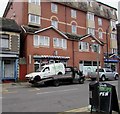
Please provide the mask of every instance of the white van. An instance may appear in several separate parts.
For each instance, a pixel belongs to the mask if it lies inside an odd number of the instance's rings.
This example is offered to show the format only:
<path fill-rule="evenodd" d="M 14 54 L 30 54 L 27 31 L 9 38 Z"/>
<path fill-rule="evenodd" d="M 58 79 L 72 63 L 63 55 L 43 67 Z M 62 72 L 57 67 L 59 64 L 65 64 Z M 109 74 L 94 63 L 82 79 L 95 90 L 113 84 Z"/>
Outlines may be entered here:
<path fill-rule="evenodd" d="M 64 76 L 65 72 L 65 67 L 63 63 L 51 63 L 53 64 L 45 65 L 43 66 L 41 70 L 42 71 L 39 71 L 28 74 L 25 76 L 28 81 L 29 79 L 29 83 L 30 81 L 31 83 L 35 81 L 37 82 L 38 81 L 49 78 L 50 77 L 53 75 L 62 75 L 63 74 Z"/>

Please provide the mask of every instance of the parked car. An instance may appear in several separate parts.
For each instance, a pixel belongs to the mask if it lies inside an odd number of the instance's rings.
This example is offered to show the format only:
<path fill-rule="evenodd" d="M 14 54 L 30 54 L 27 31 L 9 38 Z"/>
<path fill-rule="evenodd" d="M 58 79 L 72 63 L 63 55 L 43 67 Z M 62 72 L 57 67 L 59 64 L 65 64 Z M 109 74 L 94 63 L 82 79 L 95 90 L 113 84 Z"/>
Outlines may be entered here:
<path fill-rule="evenodd" d="M 118 80 L 119 76 L 119 74 L 118 73 L 114 71 L 109 68 L 100 68 L 99 71 L 99 77 L 101 81 L 110 80 Z M 88 77 L 92 79 L 90 80 L 95 80 L 97 77 L 97 68 L 95 72 L 90 72 L 88 73 Z"/>

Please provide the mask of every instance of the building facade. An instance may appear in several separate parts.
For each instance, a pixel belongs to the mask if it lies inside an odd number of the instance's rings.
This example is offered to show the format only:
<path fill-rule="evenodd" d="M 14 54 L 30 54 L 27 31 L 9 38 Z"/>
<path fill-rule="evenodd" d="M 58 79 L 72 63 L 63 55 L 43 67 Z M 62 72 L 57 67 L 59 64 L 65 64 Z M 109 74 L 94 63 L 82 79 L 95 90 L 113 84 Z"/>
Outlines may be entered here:
<path fill-rule="evenodd" d="M 2 81 L 7 80 L 12 80 L 16 81 L 19 77 L 19 61 L 18 63 L 19 58 L 19 54 L 20 50 L 19 52 L 20 44 L 20 34 L 21 30 L 20 28 L 15 21 L 11 19 L 1 18 L 0 19 L 0 23 L 2 23 L 2 26 L 0 26 L 0 43 L 1 41 L 0 50 L 0 75 L 1 75 L 0 77 Z"/>
<path fill-rule="evenodd" d="M 39 0 L 28 0 L 28 2 L 9 2 L 7 6 L 3 16 L 9 18 L 15 19 L 18 24 L 21 25 L 23 32 L 21 36 L 21 53 L 20 64 L 24 64 L 24 67 L 26 67 L 26 71 L 25 74 L 32 72 L 43 65 L 53 62 L 62 62 L 66 65 L 78 67 L 86 76 L 89 71 L 92 71 L 97 68 L 97 59 L 99 59 L 99 67 L 103 67 L 107 65 L 114 65 L 117 71 L 117 61 L 109 60 L 110 54 L 116 54 L 117 48 L 116 32 L 111 31 L 115 27 L 115 23 L 117 20 L 116 9 L 100 2 L 93 1 L 77 2 L 56 2 L 53 0 L 46 0 L 42 2 Z M 107 54 L 107 59 L 106 57 Z"/>

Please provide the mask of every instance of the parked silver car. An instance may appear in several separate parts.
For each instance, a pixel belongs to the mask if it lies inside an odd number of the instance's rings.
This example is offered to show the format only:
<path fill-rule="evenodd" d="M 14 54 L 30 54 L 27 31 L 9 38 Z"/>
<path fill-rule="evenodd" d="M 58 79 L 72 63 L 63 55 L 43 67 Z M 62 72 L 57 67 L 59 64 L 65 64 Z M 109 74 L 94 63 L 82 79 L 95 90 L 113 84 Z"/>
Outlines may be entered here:
<path fill-rule="evenodd" d="M 119 78 L 119 74 L 117 72 L 113 71 L 109 68 L 102 68 L 100 69 L 99 70 L 99 76 L 101 81 L 110 80 L 118 80 Z M 91 77 L 91 80 L 95 80 L 97 77 L 97 68 L 95 72 L 89 72 L 88 75 L 90 79 Z"/>

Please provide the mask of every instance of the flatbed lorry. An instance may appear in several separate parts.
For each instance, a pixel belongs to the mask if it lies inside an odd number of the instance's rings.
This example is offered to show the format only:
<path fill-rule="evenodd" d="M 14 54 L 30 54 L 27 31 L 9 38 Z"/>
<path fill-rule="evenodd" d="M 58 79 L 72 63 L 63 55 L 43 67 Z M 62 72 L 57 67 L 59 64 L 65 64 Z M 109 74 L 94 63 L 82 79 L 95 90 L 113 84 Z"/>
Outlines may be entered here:
<path fill-rule="evenodd" d="M 26 78 L 29 82 L 29 83 L 33 84 L 44 83 L 46 85 L 53 84 L 51 85 L 58 86 L 62 83 L 67 82 L 72 83 L 77 82 L 81 84 L 83 84 L 85 80 L 85 76 L 80 71 L 73 67 L 65 67 L 65 73 L 64 74 L 60 74 L 60 73 L 56 75 L 57 74 L 53 75 L 50 75 L 49 77 L 49 75 L 44 78 L 41 78 L 40 75 L 36 75 L 32 80 L 26 76 Z"/>

